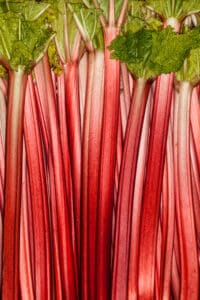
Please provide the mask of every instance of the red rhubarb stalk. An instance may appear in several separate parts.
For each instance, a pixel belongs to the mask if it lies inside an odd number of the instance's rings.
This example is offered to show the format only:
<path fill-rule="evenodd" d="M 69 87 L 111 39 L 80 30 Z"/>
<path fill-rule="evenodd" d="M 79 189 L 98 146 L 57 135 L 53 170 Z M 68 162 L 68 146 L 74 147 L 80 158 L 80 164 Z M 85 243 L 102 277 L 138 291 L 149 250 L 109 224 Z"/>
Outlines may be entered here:
<path fill-rule="evenodd" d="M 168 74 L 159 76 L 156 83 L 151 129 L 150 136 L 150 141 L 146 175 L 144 190 L 142 214 L 141 220 L 140 241 L 139 273 L 138 281 L 139 285 L 139 292 L 138 296 L 145 300 L 146 299 L 153 299 L 154 295 L 155 267 L 156 247 L 158 224 L 160 203 L 160 199 L 162 188 L 162 180 L 163 176 L 167 137 L 172 95 L 174 74 Z"/>
<path fill-rule="evenodd" d="M 128 299 L 132 300 L 133 299 L 137 299 L 137 291 L 138 269 L 139 242 L 135 242 L 139 240 L 141 210 L 142 206 L 143 188 L 146 170 L 146 165 L 148 154 L 149 132 L 150 120 L 151 116 L 152 96 L 152 92 L 150 92 L 146 108 L 142 129 L 138 154 L 137 163 L 137 167 L 135 176 L 134 191 L 132 202 L 131 226 L 130 231 L 130 247 L 129 254 L 128 277 Z"/>
<path fill-rule="evenodd" d="M 170 121 L 169 126 L 167 144 L 166 160 L 165 164 L 165 168 L 163 182 L 162 205 L 162 238 L 161 261 L 161 266 L 160 289 L 160 299 L 166 299 L 166 300 L 170 298 L 171 272 L 173 252 L 174 229 L 175 223 L 175 197 L 174 174 L 174 165 L 173 148 L 172 125 Z"/>
<path fill-rule="evenodd" d="M 59 269 L 57 274 L 58 276 L 58 287 L 64 298 L 76 299 L 77 295 L 78 281 L 76 256 L 73 250 L 71 231 L 69 217 L 69 208 L 66 199 L 66 188 L 65 181 L 63 176 L 64 172 L 64 167 L 62 157 L 62 152 L 58 119 L 56 104 L 56 100 L 52 81 L 50 68 L 47 55 L 44 55 L 43 62 L 48 103 L 49 120 L 50 142 L 51 149 L 50 154 L 50 171 L 52 195 L 51 203 L 52 207 L 51 208 L 52 220 L 55 231 L 53 236 L 56 256 L 59 250 L 59 258 L 55 257 L 58 262 L 54 261 L 54 268 L 57 268 L 55 264 L 59 262 L 61 274 L 61 287 L 59 281 Z"/>
<path fill-rule="evenodd" d="M 83 299 L 95 299 L 95 280 L 96 236 L 96 227 L 97 209 L 98 203 L 97 204 L 99 173 L 99 166 L 101 142 L 101 135 L 103 104 L 104 80 L 104 54 L 101 49 L 88 53 L 88 71 L 85 107 L 84 117 L 83 148 L 82 155 L 83 159 L 82 164 L 82 217 L 82 224 L 81 228 L 82 240 L 82 249 L 83 253 L 82 258 L 82 295 Z"/>
<path fill-rule="evenodd" d="M 2 91 L 3 87 L 0 90 L 0 109 L 1 113 L 0 120 L 0 208 L 1 212 L 3 212 L 4 200 L 4 190 L 5 172 L 5 141 L 6 123 L 6 87 L 4 92 Z M 0 80 L 1 83 L 3 81 L 1 80 Z"/>
<path fill-rule="evenodd" d="M 48 117 L 48 107 L 47 102 L 48 104 L 46 89 L 46 85 L 41 83 L 45 80 L 43 61 L 42 63 L 42 60 L 35 66 L 34 71 L 36 81 L 35 86 L 35 91 L 37 103 L 37 108 L 40 122 L 41 126 L 41 130 L 43 137 L 44 142 L 45 150 L 48 156 L 49 150 L 49 139 L 50 141 L 48 123 L 49 122 Z"/>
<path fill-rule="evenodd" d="M 38 125 L 39 121 L 36 108 L 36 99 L 32 80 L 30 75 L 29 77 L 26 93 L 25 108 L 25 118 L 24 127 L 25 143 L 27 159 L 27 164 L 29 175 L 33 219 L 34 237 L 34 248 L 36 265 L 35 266 L 35 296 L 39 299 L 43 299 L 45 298 L 50 299 L 51 291 L 50 285 L 51 277 L 51 272 L 50 268 L 51 264 L 50 257 L 50 236 L 48 204 L 46 175 L 45 170 L 43 153 L 40 129 Z"/>
<path fill-rule="evenodd" d="M 191 126 L 191 130 L 194 142 L 194 148 L 196 153 L 197 161 L 199 171 L 200 173 L 200 153 L 199 149 L 200 133 L 200 106 L 198 92 L 197 87 L 193 89 L 191 101 L 191 115 L 190 120 Z"/>
<path fill-rule="evenodd" d="M 34 300 L 34 282 L 35 278 L 34 275 L 35 268 L 32 268 L 32 264 L 34 259 L 33 254 L 31 247 L 31 239 L 33 239 L 33 235 L 31 233 L 31 227 L 33 223 L 30 222 L 32 221 L 29 217 L 30 204 L 30 200 L 29 179 L 27 169 L 25 152 L 23 152 L 23 171 L 22 193 L 21 215 L 20 228 L 20 264 L 19 268 L 20 274 L 20 280 L 21 296 L 22 300 L 31 299 L 29 300 Z"/>
<path fill-rule="evenodd" d="M 113 272 L 113 284 L 112 295 L 113 299 L 118 299 L 125 298 L 127 293 L 127 281 L 129 257 L 128 259 L 129 251 L 130 225 L 132 206 L 132 202 L 134 190 L 135 177 L 137 164 L 138 153 L 140 137 L 141 137 L 142 126 L 150 85 L 145 79 L 137 79 L 134 91 L 134 95 L 132 100 L 125 138 L 120 178 L 117 208 L 116 232 L 115 239 L 114 269 Z"/>
<path fill-rule="evenodd" d="M 86 94 L 84 114 L 83 131 L 82 157 L 82 199 L 81 212 L 82 216 L 81 221 L 81 295 L 82 299 L 89 299 L 89 292 L 90 288 L 89 279 L 89 228 L 88 214 L 89 208 L 88 197 L 89 179 L 88 175 L 89 169 L 89 148 L 90 138 L 89 140 L 90 134 L 90 118 L 92 102 L 92 89 L 94 76 L 95 56 L 94 51 L 88 53 L 87 62 L 87 75 Z"/>
<path fill-rule="evenodd" d="M 126 64 L 122 63 L 121 64 L 121 73 L 123 85 L 123 92 L 120 96 L 120 104 L 121 112 L 122 126 L 123 138 L 125 135 L 126 127 L 128 118 L 129 108 L 130 110 L 131 96 L 130 86 L 129 77 L 129 73 Z"/>
<path fill-rule="evenodd" d="M 114 201 L 115 163 L 116 165 L 116 150 L 118 126 L 119 106 L 119 80 L 120 68 L 119 61 L 110 60 L 110 52 L 107 48 L 118 33 L 117 29 L 113 27 L 107 27 L 104 33 L 105 51 L 105 79 L 104 102 L 103 113 L 102 136 L 101 149 L 100 172 L 98 205 L 97 228 L 97 233 L 98 237 L 96 246 L 97 250 L 96 264 L 97 268 L 96 271 L 96 299 L 109 299 L 111 290 L 111 251 L 112 229 L 112 217 Z"/>
<path fill-rule="evenodd" d="M 104 86 L 104 55 L 101 50 L 97 50 L 95 54 L 95 59 L 94 74 L 92 92 L 92 103 L 90 115 L 89 142 L 89 153 L 88 176 L 89 180 L 88 185 L 88 219 L 89 225 L 88 229 L 89 239 L 89 282 L 92 286 L 90 289 L 90 298 L 95 300 L 95 293 L 96 289 L 95 282 L 96 260 L 97 251 L 96 250 L 97 232 L 96 230 L 97 222 L 98 192 L 99 172 L 100 165 L 99 164 L 101 152 L 101 132 L 102 126 L 103 108 Z"/>
<path fill-rule="evenodd" d="M 76 60 L 66 64 L 64 67 L 65 77 L 66 101 L 65 103 L 66 107 L 67 125 L 68 129 L 69 141 L 69 145 L 71 164 L 72 179 L 73 191 L 74 207 L 75 225 L 76 238 L 77 248 L 77 252 L 79 258 L 80 256 L 80 204 L 81 182 L 81 129 L 80 106 L 79 94 L 78 75 L 78 63 Z"/>
<path fill-rule="evenodd" d="M 60 134 L 62 151 L 62 155 L 65 173 L 65 177 L 66 187 L 67 198 L 70 214 L 69 213 L 70 221 L 70 227 L 72 232 L 72 236 L 73 246 L 74 252 L 76 252 L 76 240 L 74 218 L 74 212 L 73 193 L 72 186 L 71 165 L 70 159 L 69 144 L 68 136 L 67 123 L 66 111 L 65 94 L 65 79 L 64 72 L 63 72 L 58 76 L 57 77 L 57 86 L 58 108 L 59 120 Z"/>
<path fill-rule="evenodd" d="M 8 107 L 7 119 L 6 138 L 6 158 L 5 191 L 5 204 L 4 217 L 3 240 L 3 271 L 2 294 L 2 299 L 13 300 L 19 300 L 19 258 L 20 224 L 21 194 L 22 172 L 22 151 L 23 129 L 24 101 L 27 76 L 20 68 L 16 71 L 10 71 L 9 76 L 9 84 Z"/>
<path fill-rule="evenodd" d="M 196 230 L 197 238 L 199 241 L 200 235 L 200 221 L 199 217 L 200 211 L 200 203 L 199 198 L 200 200 L 200 185 L 199 181 L 200 175 L 197 162 L 196 155 L 194 147 L 194 142 L 192 138 L 191 137 L 190 148 L 191 166 L 192 184 L 193 201 L 194 205 L 195 224 Z"/>
<path fill-rule="evenodd" d="M 180 98 L 178 99 L 178 113 L 175 119 L 175 124 L 177 123 L 178 136 L 177 145 L 177 154 L 175 162 L 177 166 L 177 174 L 178 184 L 177 188 L 179 196 L 176 204 L 178 233 L 180 249 L 181 263 L 181 284 L 180 299 L 198 299 L 199 295 L 199 269 L 198 265 L 197 242 L 195 225 L 194 214 L 191 179 L 190 145 L 189 147 L 190 136 L 189 132 L 190 118 L 190 105 L 192 90 L 192 85 L 188 82 L 180 82 Z"/>

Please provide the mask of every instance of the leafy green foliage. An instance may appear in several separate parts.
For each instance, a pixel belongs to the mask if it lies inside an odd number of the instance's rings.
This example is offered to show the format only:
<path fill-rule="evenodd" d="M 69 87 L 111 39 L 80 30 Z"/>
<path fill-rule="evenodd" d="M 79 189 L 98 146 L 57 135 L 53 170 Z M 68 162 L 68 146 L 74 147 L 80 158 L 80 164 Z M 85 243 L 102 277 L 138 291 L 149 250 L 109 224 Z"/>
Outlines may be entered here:
<path fill-rule="evenodd" d="M 25 18 L 25 15 L 17 11 L 16 8 L 0 14 L 0 53 L 7 61 L 11 68 L 11 69 L 16 70 L 20 67 L 26 71 L 29 72 L 34 64 L 41 58 L 46 50 L 50 40 L 53 38 L 54 34 L 45 22 L 40 22 L 39 15 L 35 21 L 30 21 Z"/>
<path fill-rule="evenodd" d="M 0 0 L 0 13 L 5 13 L 9 11 L 10 11 L 21 14 L 25 17 L 26 20 L 33 21 L 39 18 L 46 10 L 49 6 L 49 4 L 47 3 L 43 3 L 37 2 L 33 0 L 6 0 Z"/>
<path fill-rule="evenodd" d="M 146 5 L 161 16 L 166 19 L 170 17 L 174 17 L 180 20 L 184 19 L 184 17 L 190 14 L 199 12 L 200 10 L 200 0 L 194 0 L 190 1 L 186 0 L 146 0 Z"/>
<path fill-rule="evenodd" d="M 148 79 L 156 76 L 162 73 L 176 72 L 181 68 L 185 59 L 190 54 L 190 50 L 199 47 L 200 43 L 199 27 L 185 34 L 176 34 L 171 27 L 168 27 L 164 30 L 151 30 L 143 29 L 134 33 L 130 31 L 122 35 L 119 35 L 111 44 L 109 48 L 112 50 L 111 55 L 112 58 L 118 59 L 127 64 L 129 69 L 136 78 L 142 77 Z"/>
<path fill-rule="evenodd" d="M 132 32 L 136 32 L 144 28 L 149 29 L 156 29 L 154 30 L 161 28 L 163 24 L 162 23 L 159 19 L 152 16 L 147 10 L 145 6 L 145 1 L 137 1 L 133 0 L 135 1 L 130 1 L 128 7 L 128 15 L 126 19 L 125 23 L 122 29 L 123 32 L 132 31 Z"/>

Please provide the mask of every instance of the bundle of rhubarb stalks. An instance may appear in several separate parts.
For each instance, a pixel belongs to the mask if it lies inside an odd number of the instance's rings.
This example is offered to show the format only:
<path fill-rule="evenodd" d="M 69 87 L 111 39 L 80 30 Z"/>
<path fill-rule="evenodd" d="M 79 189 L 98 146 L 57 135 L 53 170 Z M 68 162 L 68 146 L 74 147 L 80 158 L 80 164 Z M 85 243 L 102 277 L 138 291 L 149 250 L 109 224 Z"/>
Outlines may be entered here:
<path fill-rule="evenodd" d="M 0 0 L 0 292 L 2 300 L 177 300 L 200 300 L 200 79 L 200 0 L 149 0 L 143 1 L 115 0 Z"/>

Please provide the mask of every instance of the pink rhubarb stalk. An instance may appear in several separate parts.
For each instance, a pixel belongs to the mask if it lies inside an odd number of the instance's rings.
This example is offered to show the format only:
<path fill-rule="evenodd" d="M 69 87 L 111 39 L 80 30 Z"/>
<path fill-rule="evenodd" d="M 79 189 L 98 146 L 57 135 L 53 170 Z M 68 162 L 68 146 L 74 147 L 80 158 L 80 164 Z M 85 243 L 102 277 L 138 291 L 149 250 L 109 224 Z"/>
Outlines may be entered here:
<path fill-rule="evenodd" d="M 178 99 L 178 112 L 174 121 L 177 127 L 178 132 L 177 143 L 177 156 L 175 156 L 175 162 L 177 169 L 177 175 L 178 185 L 176 185 L 178 196 L 176 204 L 178 233 L 180 249 L 181 265 L 181 282 L 180 299 L 198 299 L 199 295 L 199 269 L 198 264 L 197 241 L 194 216 L 194 211 L 192 191 L 191 178 L 190 146 L 190 136 L 189 132 L 190 118 L 190 105 L 192 90 L 192 85 L 188 82 L 180 82 L 180 96 Z"/>
<path fill-rule="evenodd" d="M 16 71 L 10 71 L 9 76 L 9 85 L 8 106 L 6 136 L 6 158 L 5 191 L 5 203 L 3 229 L 3 270 L 2 293 L 2 298 L 9 300 L 19 300 L 19 258 L 20 224 L 21 195 L 22 177 L 22 151 L 23 129 L 24 104 L 27 76 L 23 70 L 19 69 Z"/>
<path fill-rule="evenodd" d="M 130 227 L 132 206 L 132 202 L 134 190 L 135 177 L 137 164 L 138 152 L 144 116 L 150 85 L 145 79 L 137 79 L 133 98 L 131 102 L 130 114 L 129 114 L 123 152 L 123 158 L 121 168 L 117 208 L 116 231 L 115 237 L 114 260 L 113 280 L 112 295 L 113 299 L 121 299 L 126 297 L 127 291 L 127 282 L 129 258 Z"/>
<path fill-rule="evenodd" d="M 94 299 L 95 289 L 95 268 L 96 246 L 96 227 L 97 205 L 98 182 L 99 178 L 100 143 L 101 137 L 102 108 L 103 104 L 103 90 L 104 84 L 103 80 L 104 76 L 104 58 L 103 53 L 101 50 L 93 51 L 88 54 L 88 71 L 85 106 L 84 119 L 83 144 L 83 162 L 82 190 L 83 199 L 82 210 L 82 247 L 83 254 L 82 259 L 83 266 L 82 267 L 82 296 L 84 300 L 89 298 Z"/>
<path fill-rule="evenodd" d="M 166 149 L 166 145 L 172 95 L 174 74 L 168 74 L 159 76 L 156 83 L 151 129 L 150 136 L 150 142 L 145 184 L 144 189 L 143 204 L 141 220 L 140 241 L 139 272 L 138 282 L 139 286 L 139 292 L 138 296 L 145 300 L 148 299 L 153 299 L 154 295 L 155 271 L 156 246 L 158 226 L 160 202 L 161 193 Z"/>
<path fill-rule="evenodd" d="M 64 67 L 65 76 L 66 102 L 65 100 L 67 122 L 69 141 L 69 147 L 71 163 L 72 182 L 73 192 L 74 209 L 75 229 L 76 236 L 77 250 L 78 257 L 80 257 L 80 204 L 81 182 L 81 128 L 80 105 L 79 93 L 78 78 L 78 63 L 75 59 L 75 61 L 67 63 Z"/>
<path fill-rule="evenodd" d="M 25 109 L 25 118 L 24 127 L 25 143 L 27 158 L 27 164 L 29 175 L 32 209 L 33 218 L 34 238 L 34 249 L 36 265 L 35 266 L 35 296 L 39 299 L 50 299 L 51 290 L 50 286 L 51 276 L 50 243 L 50 236 L 48 198 L 46 177 L 43 152 L 43 148 L 39 125 L 39 120 L 36 107 L 36 99 L 34 91 L 34 88 L 31 76 L 29 76 L 26 94 Z"/>
<path fill-rule="evenodd" d="M 119 61 L 111 60 L 110 57 L 110 52 L 107 48 L 118 33 L 117 29 L 113 27 L 109 27 L 104 31 L 105 51 L 105 79 L 104 102 L 103 113 L 102 136 L 101 149 L 100 172 L 98 204 L 97 229 L 97 242 L 96 246 L 97 248 L 96 267 L 97 265 L 96 274 L 96 299 L 109 299 L 111 290 L 111 251 L 112 229 L 112 217 L 114 202 L 114 190 L 115 174 L 116 152 L 118 125 L 119 107 L 119 80 L 120 68 Z"/>

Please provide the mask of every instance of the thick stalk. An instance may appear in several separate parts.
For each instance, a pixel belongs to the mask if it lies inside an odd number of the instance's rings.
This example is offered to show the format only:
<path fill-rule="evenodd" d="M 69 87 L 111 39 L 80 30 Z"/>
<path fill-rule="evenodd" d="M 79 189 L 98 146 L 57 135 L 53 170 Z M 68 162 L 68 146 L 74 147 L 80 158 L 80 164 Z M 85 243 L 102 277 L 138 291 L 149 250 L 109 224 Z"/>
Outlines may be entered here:
<path fill-rule="evenodd" d="M 154 104 L 153 109 L 152 122 L 150 136 L 149 154 L 148 157 L 146 177 L 144 188 L 143 204 L 141 221 L 140 242 L 139 273 L 138 281 L 139 285 L 139 294 L 138 296 L 145 300 L 154 298 L 155 268 L 156 246 L 158 225 L 160 204 L 164 166 L 166 148 L 166 144 L 172 96 L 174 74 L 168 74 L 159 76 L 156 83 Z"/>
<path fill-rule="evenodd" d="M 117 140 L 118 124 L 119 108 L 120 66 L 118 61 L 112 60 L 110 58 L 110 53 L 107 47 L 116 36 L 119 31 L 115 28 L 106 28 L 104 33 L 105 49 L 105 78 L 104 101 L 103 113 L 102 136 L 100 168 L 100 175 L 98 197 L 97 235 L 98 237 L 96 247 L 97 247 L 96 266 L 97 266 L 96 273 L 96 299 L 101 299 L 105 300 L 110 298 L 111 286 L 111 252 L 112 230 L 112 217 L 114 201 L 115 166 L 116 164 L 116 150 Z"/>
<path fill-rule="evenodd" d="M 134 188 L 133 203 L 131 218 L 130 239 L 129 266 L 128 264 L 128 293 L 127 297 L 131 300 L 137 299 L 137 292 L 138 270 L 139 243 L 139 239 L 140 227 L 140 221 L 142 206 L 143 189 L 145 177 L 146 170 L 146 166 L 148 154 L 149 134 L 149 129 L 151 116 L 152 96 L 150 92 L 146 108 L 143 124 L 138 154 Z"/>
<path fill-rule="evenodd" d="M 20 218 L 21 196 L 22 174 L 22 150 L 23 128 L 24 102 L 27 77 L 23 70 L 19 69 L 16 71 L 10 71 L 9 76 L 8 114 L 7 115 L 6 142 L 6 163 L 5 186 L 5 203 L 4 218 L 3 241 L 3 271 L 2 294 L 2 299 L 13 300 L 19 300 L 19 252 L 20 230 Z"/>
<path fill-rule="evenodd" d="M 75 228 L 77 248 L 78 258 L 80 258 L 80 204 L 81 182 L 81 129 L 80 106 L 79 92 L 78 77 L 78 62 L 71 62 L 66 64 L 64 69 L 65 75 L 66 100 L 66 110 L 67 122 L 69 138 L 69 146 L 71 162 L 72 181 L 73 191 L 74 206 L 75 224 Z"/>
<path fill-rule="evenodd" d="M 82 219 L 82 237 L 83 235 L 82 245 L 83 257 L 85 265 L 84 280 L 82 283 L 82 289 L 84 292 L 83 299 L 95 299 L 95 270 L 96 244 L 97 204 L 98 187 L 99 177 L 99 165 L 100 157 L 101 135 L 103 104 L 104 78 L 104 53 L 100 50 L 89 53 L 88 64 L 87 92 L 86 97 L 86 102 L 84 120 L 83 151 L 83 165 L 82 189 L 83 203 L 82 210 L 83 208 Z M 88 287 L 88 292 L 85 291 Z M 87 275 L 85 274 L 87 269 Z"/>
<path fill-rule="evenodd" d="M 33 218 L 34 238 L 35 266 L 35 297 L 38 299 L 50 299 L 51 291 L 50 286 L 51 276 L 50 245 L 50 236 L 48 204 L 47 191 L 47 186 L 45 170 L 43 153 L 40 129 L 38 125 L 39 123 L 39 119 L 37 113 L 35 99 L 36 101 L 33 84 L 31 76 L 29 76 L 27 88 L 26 92 L 25 113 L 24 132 L 27 157 L 27 163 L 30 181 L 30 187 Z"/>
<path fill-rule="evenodd" d="M 57 87 L 58 107 L 59 119 L 60 131 L 61 143 L 62 151 L 62 155 L 64 166 L 65 175 L 66 189 L 68 205 L 70 213 L 69 215 L 70 219 L 70 226 L 72 234 L 73 248 L 75 254 L 76 252 L 76 237 L 75 232 L 74 213 L 73 192 L 72 185 L 71 166 L 70 157 L 69 142 L 68 138 L 67 121 L 66 113 L 65 92 L 65 79 L 64 72 L 58 76 L 57 77 Z"/>
<path fill-rule="evenodd" d="M 198 262 L 197 245 L 195 225 L 194 214 L 191 180 L 190 146 L 190 141 L 189 129 L 190 121 L 190 106 L 192 87 L 189 82 L 180 82 L 180 97 L 178 100 L 178 114 L 175 123 L 177 122 L 178 133 L 177 156 L 177 161 L 174 162 L 177 164 L 178 180 L 178 190 L 179 194 L 177 206 L 178 230 L 181 259 L 181 284 L 180 299 L 199 299 L 199 273 Z"/>
<path fill-rule="evenodd" d="M 56 100 L 51 76 L 51 72 L 47 56 L 44 56 L 43 61 L 47 97 L 48 101 L 49 122 L 50 142 L 51 149 L 50 154 L 50 171 L 52 196 L 51 201 L 52 208 L 51 212 L 56 232 L 53 234 L 58 235 L 53 237 L 55 244 L 55 251 L 59 250 L 61 278 L 62 282 L 62 287 L 58 285 L 58 289 L 62 288 L 63 297 L 67 299 L 76 299 L 78 291 L 78 281 L 77 272 L 76 255 L 73 251 L 72 238 L 70 230 L 69 213 L 69 208 L 66 199 L 66 187 L 64 177 L 64 167 L 62 157 L 62 152 L 58 119 L 56 104 Z M 54 268 L 58 268 L 55 264 Z"/>
<path fill-rule="evenodd" d="M 95 69 L 93 85 L 92 92 L 92 102 L 90 118 L 90 124 L 89 153 L 88 176 L 89 180 L 88 185 L 88 202 L 89 240 L 89 282 L 91 285 L 90 294 L 90 299 L 95 299 L 95 293 L 96 289 L 95 282 L 96 260 L 96 241 L 98 237 L 96 228 L 97 226 L 97 218 L 98 196 L 98 188 L 100 164 L 101 148 L 101 136 L 103 112 L 104 82 L 104 54 L 101 50 L 97 50 L 95 54 Z"/>
<path fill-rule="evenodd" d="M 117 214 L 116 227 L 114 261 L 112 295 L 113 299 L 125 299 L 127 292 L 127 287 L 128 265 L 129 260 L 128 253 L 129 255 L 130 229 L 130 225 L 134 187 L 138 153 L 140 139 L 145 109 L 149 91 L 150 85 L 145 79 L 138 79 L 135 87 L 134 94 L 131 104 L 130 112 L 127 127 L 124 145 L 123 156 L 121 168 L 120 181 L 119 186 Z"/>

